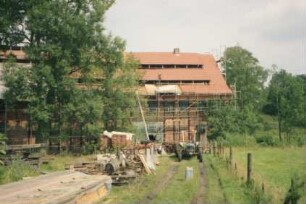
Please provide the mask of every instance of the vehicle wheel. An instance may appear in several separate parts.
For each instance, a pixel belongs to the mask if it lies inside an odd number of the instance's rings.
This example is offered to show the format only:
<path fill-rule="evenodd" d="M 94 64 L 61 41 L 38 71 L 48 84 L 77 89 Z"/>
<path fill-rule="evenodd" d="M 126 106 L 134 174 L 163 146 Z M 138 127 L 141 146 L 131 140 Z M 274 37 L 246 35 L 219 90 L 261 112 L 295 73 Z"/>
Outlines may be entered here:
<path fill-rule="evenodd" d="M 175 148 L 175 152 L 179 162 L 183 159 L 182 158 L 183 154 L 182 156 L 183 151 L 182 147 L 180 145 L 176 145 Z"/>
<path fill-rule="evenodd" d="M 201 152 L 199 151 L 197 156 L 199 161 L 199 162 L 203 162 L 203 157 Z"/>
<path fill-rule="evenodd" d="M 180 150 L 179 149 L 177 153 L 178 161 L 181 162 L 182 158 L 182 151 Z"/>

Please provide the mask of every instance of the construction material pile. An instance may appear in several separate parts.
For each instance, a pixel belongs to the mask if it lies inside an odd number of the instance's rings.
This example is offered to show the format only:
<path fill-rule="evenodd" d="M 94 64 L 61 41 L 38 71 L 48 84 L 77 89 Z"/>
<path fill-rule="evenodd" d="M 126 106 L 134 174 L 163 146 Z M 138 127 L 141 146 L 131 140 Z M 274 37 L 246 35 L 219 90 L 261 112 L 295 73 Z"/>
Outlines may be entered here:
<path fill-rule="evenodd" d="M 116 185 L 126 184 L 132 181 L 139 175 L 143 173 L 149 174 L 153 173 L 158 163 L 157 158 L 155 145 L 151 144 L 146 145 L 135 145 L 131 148 L 127 149 L 118 149 L 116 153 L 112 154 L 108 153 L 102 154 L 96 154 L 96 161 L 84 162 L 66 166 L 66 170 L 67 169 L 78 171 L 88 174 L 93 175 L 101 175 L 106 174 L 112 176 L 113 184 Z"/>

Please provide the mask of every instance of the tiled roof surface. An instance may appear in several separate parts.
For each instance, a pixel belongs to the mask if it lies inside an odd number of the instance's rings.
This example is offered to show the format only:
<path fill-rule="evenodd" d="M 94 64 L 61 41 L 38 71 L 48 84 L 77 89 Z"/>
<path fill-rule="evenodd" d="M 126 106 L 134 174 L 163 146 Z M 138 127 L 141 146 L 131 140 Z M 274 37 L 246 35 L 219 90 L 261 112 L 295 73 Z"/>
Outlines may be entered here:
<path fill-rule="evenodd" d="M 136 53 L 132 53 L 141 63 L 142 64 L 203 64 L 203 60 L 208 61 L 206 60 L 210 60 L 207 58 L 203 59 L 203 56 L 209 56 L 211 55 L 207 55 L 195 53 L 184 53 L 174 54 L 171 52 L 134 52 Z"/>
<path fill-rule="evenodd" d="M 180 85 L 180 87 L 183 93 L 191 93 L 207 95 L 227 95 L 232 93 L 230 89 L 229 89 L 227 85 L 217 85 L 213 84 L 209 85 L 199 85 L 193 84 L 189 85 L 183 84 L 185 85 Z"/>
<path fill-rule="evenodd" d="M 214 95 L 217 94 L 232 94 L 232 92 L 227 85 L 223 76 L 219 69 L 213 56 L 208 54 L 190 53 L 181 53 L 175 54 L 171 52 L 136 52 L 131 54 L 133 54 L 135 58 L 139 60 L 141 64 L 170 65 L 202 65 L 202 68 L 175 68 L 153 69 L 141 69 L 144 73 L 142 79 L 146 81 L 149 80 L 174 81 L 183 80 L 204 80 L 209 81 L 209 85 L 199 84 L 181 84 L 179 85 L 183 93 L 190 93 Z M 6 52 L 0 51 L 0 58 L 5 58 L 10 54 L 14 55 L 18 59 L 26 59 L 25 51 L 19 50 L 11 50 Z"/>
<path fill-rule="evenodd" d="M 202 68 L 174 68 L 152 69 L 141 69 L 144 73 L 142 79 L 146 81 L 149 80 L 158 80 L 162 81 L 181 80 L 209 80 L 209 85 L 186 84 L 180 85 L 183 92 L 191 92 L 201 94 L 208 94 L 212 95 L 217 94 L 231 94 L 232 92 L 227 85 L 223 76 L 219 69 L 213 56 L 208 54 L 188 53 L 184 53 L 174 54 L 170 52 L 167 53 L 163 52 L 138 52 L 133 54 L 135 58 L 139 60 L 141 64 L 174 64 L 178 65 L 183 64 L 199 64 L 203 65 Z"/>

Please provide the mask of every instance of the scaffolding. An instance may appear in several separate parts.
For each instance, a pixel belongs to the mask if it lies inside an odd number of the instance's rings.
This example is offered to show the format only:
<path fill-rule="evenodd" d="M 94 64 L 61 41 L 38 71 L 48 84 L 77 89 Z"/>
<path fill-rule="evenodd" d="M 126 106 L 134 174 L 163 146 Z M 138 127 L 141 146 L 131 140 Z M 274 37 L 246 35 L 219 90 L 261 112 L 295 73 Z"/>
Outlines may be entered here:
<path fill-rule="evenodd" d="M 203 137 L 206 139 L 207 127 L 208 129 L 207 120 L 207 114 L 209 110 L 218 109 L 225 105 L 235 105 L 236 94 L 210 94 L 182 93 L 162 93 L 156 92 L 155 95 L 145 95 L 148 106 L 147 108 L 143 110 L 148 126 L 149 135 L 155 135 L 159 141 L 165 144 L 170 144 L 182 142 L 193 142 L 197 141 Z M 137 116 L 133 121 L 140 121 L 139 114 Z M 204 129 L 204 131 L 199 131 Z"/>

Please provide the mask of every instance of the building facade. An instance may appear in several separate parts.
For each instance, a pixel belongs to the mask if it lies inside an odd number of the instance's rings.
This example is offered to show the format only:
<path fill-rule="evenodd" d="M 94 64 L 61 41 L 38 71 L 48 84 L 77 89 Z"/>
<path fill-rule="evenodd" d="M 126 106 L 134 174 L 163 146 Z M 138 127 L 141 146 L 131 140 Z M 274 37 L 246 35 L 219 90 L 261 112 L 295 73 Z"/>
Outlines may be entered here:
<path fill-rule="evenodd" d="M 149 131 L 149 135 L 155 137 L 165 144 L 192 141 L 197 141 L 206 137 L 207 129 L 207 109 L 211 107 L 209 104 L 222 105 L 230 102 L 233 93 L 229 86 L 227 85 L 223 75 L 220 70 L 216 61 L 213 56 L 209 54 L 191 53 L 183 53 L 177 48 L 170 52 L 143 52 L 133 53 L 134 57 L 140 62 L 140 66 L 139 70 L 142 76 L 141 83 L 138 92 L 148 100 L 148 107 L 145 112 L 145 116 Z"/>

